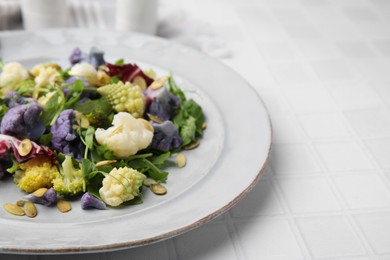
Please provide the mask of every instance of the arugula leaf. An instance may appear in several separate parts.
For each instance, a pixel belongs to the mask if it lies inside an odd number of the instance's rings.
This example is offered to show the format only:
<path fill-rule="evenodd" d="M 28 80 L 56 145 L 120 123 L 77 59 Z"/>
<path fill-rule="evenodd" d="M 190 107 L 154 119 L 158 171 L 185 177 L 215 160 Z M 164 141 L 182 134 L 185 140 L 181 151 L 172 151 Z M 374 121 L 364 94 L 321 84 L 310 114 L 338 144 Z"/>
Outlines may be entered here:
<path fill-rule="evenodd" d="M 65 105 L 65 98 L 63 93 L 61 90 L 57 90 L 51 97 L 45 105 L 44 109 L 41 114 L 41 117 L 40 115 L 42 121 L 45 126 L 49 126 L 53 125 L 61 112 L 64 109 Z"/>
<path fill-rule="evenodd" d="M 82 80 L 76 80 L 74 84 L 72 85 L 68 85 L 68 90 L 69 90 L 68 94 L 70 97 L 66 102 L 64 106 L 64 109 L 71 108 L 78 102 L 81 96 L 83 91 L 85 88 L 84 84 Z"/>
<path fill-rule="evenodd" d="M 46 133 L 48 134 L 44 134 L 40 136 L 38 140 L 39 144 L 48 146 L 50 143 L 52 138 L 52 134 L 50 133 Z"/>
<path fill-rule="evenodd" d="M 181 103 L 185 101 L 186 99 L 186 97 L 184 93 L 176 84 L 173 79 L 172 75 L 170 75 L 168 81 L 169 87 L 169 91 L 173 94 L 179 97 Z"/>
<path fill-rule="evenodd" d="M 183 102 L 178 113 L 173 117 L 173 122 L 178 129 L 179 133 L 183 140 L 183 146 L 184 146 L 194 141 L 203 134 L 203 130 L 202 126 L 205 120 L 204 115 L 202 109 L 194 100 L 190 99 Z"/>

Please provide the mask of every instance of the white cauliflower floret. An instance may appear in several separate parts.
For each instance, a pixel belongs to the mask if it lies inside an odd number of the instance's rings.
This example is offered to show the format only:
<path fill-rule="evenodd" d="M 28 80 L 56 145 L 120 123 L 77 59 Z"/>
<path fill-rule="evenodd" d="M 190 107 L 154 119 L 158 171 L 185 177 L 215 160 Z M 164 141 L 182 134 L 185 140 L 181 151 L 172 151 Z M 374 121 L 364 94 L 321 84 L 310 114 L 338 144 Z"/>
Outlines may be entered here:
<path fill-rule="evenodd" d="M 0 76 L 0 86 L 4 86 L 9 85 L 9 88 L 10 87 L 14 86 L 20 82 L 29 78 L 29 74 L 27 70 L 27 69 L 24 68 L 22 64 L 15 62 L 11 62 L 6 64 L 3 68 L 3 70 Z"/>
<path fill-rule="evenodd" d="M 101 198 L 107 205 L 114 206 L 118 206 L 124 202 L 131 200 L 135 197 L 141 195 L 139 190 L 143 183 L 146 178 L 146 176 L 140 172 L 134 169 L 125 167 L 119 169 L 115 168 L 111 170 L 109 174 L 103 179 L 103 186 L 99 189 L 99 194 Z"/>
<path fill-rule="evenodd" d="M 53 66 L 50 64 L 39 64 L 34 67 L 31 71 L 31 73 L 35 76 L 34 80 L 36 85 L 35 88 L 38 88 L 47 86 L 51 85 L 51 86 L 62 81 L 61 75 L 57 69 Z"/>
<path fill-rule="evenodd" d="M 113 150 L 114 155 L 120 158 L 125 158 L 132 155 L 136 154 L 140 150 L 147 148 L 151 144 L 153 137 L 153 128 L 147 127 L 142 121 L 135 118 L 130 114 L 126 112 L 118 112 L 114 117 L 112 124 L 113 126 L 105 130 L 100 128 L 95 131 L 95 137 L 98 143 L 102 145 L 106 145 L 112 152 Z"/>
<path fill-rule="evenodd" d="M 87 63 L 78 63 L 73 66 L 69 72 L 69 75 L 73 76 L 77 76 L 82 77 L 91 85 L 96 85 L 98 82 L 98 75 L 97 71 L 91 64 Z"/>

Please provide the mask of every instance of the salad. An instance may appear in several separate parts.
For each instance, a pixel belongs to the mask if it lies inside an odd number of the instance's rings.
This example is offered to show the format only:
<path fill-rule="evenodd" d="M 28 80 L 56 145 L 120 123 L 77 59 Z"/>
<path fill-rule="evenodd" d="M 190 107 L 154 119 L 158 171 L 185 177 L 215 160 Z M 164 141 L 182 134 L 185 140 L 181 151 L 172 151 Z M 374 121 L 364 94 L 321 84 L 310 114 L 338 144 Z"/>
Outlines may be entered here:
<path fill-rule="evenodd" d="M 33 217 L 37 214 L 35 203 L 47 206 L 57 205 L 59 211 L 66 212 L 71 209 L 70 200 L 80 199 L 82 208 L 104 209 L 122 207 L 142 203 L 142 193 L 148 191 L 145 187 L 157 195 L 164 195 L 167 191 L 164 185 L 168 178 L 167 166 L 185 167 L 186 158 L 181 150 L 197 148 L 206 126 L 205 117 L 201 107 L 193 100 L 187 98 L 185 94 L 175 83 L 172 75 L 157 76 L 153 70 L 145 70 L 132 63 L 127 63 L 122 59 L 112 63 L 106 62 L 102 51 L 92 48 L 88 54 L 77 48 L 69 56 L 70 66 L 62 69 L 58 64 L 50 63 L 38 64 L 31 69 L 26 68 L 18 62 L 0 63 L 0 182 L 13 181 L 18 189 L 26 193 L 25 198 L 14 203 L 4 203 L 3 208 L 9 213 Z"/>

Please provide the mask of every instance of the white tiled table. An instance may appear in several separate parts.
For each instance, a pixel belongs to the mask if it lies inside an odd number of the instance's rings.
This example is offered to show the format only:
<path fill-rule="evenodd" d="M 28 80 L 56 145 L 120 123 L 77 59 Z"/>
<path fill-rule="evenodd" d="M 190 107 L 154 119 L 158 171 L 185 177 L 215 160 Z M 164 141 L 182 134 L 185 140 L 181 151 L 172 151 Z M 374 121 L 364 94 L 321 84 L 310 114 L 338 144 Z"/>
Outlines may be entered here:
<path fill-rule="evenodd" d="M 390 260 L 390 5 L 390 0 L 182 0 L 165 2 L 210 25 L 214 33 L 226 41 L 230 56 L 221 58 L 223 62 L 247 79 L 260 94 L 268 109 L 273 125 L 274 135 L 270 166 L 256 187 L 230 211 L 199 228 L 174 238 L 148 246 L 108 253 L 56 257 L 55 259 L 99 259 L 110 260 L 133 259 L 238 259 L 242 260 L 275 259 L 362 259 Z M 0 255 L 0 259 L 21 260 L 45 260 L 53 256 L 30 256 Z"/>

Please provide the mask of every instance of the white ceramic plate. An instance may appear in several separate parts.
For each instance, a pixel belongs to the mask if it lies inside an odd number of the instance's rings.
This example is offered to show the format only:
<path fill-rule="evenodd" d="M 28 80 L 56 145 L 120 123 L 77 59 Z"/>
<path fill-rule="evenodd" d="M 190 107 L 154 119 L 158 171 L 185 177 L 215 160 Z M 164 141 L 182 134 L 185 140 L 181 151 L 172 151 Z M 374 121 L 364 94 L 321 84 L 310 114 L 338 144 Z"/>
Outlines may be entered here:
<path fill-rule="evenodd" d="M 186 152 L 188 159 L 187 167 L 180 169 L 172 168 L 167 183 L 168 193 L 164 196 L 157 196 L 145 189 L 143 204 L 119 209 L 99 210 L 82 210 L 78 202 L 74 202 L 72 211 L 65 214 L 60 213 L 54 208 L 48 208 L 38 205 L 39 215 L 35 218 L 17 217 L 0 210 L 0 252 L 15 253 L 61 253 L 106 251 L 145 245 L 177 235 L 197 227 L 226 211 L 239 201 L 257 182 L 266 166 L 271 145 L 271 129 L 268 116 L 262 102 L 256 92 L 236 73 L 218 62 L 194 50 L 158 38 L 137 34 L 127 34 L 102 31 L 68 29 L 70 30 L 51 30 L 35 32 L 17 32 L 0 34 L 0 56 L 5 62 L 18 61 L 29 67 L 42 62 L 56 62 L 68 68 L 68 57 L 73 48 L 78 47 L 87 52 L 93 45 L 104 51 L 106 60 L 112 62 L 122 58 L 129 62 L 137 62 L 143 69 L 154 68 L 160 76 L 172 72 L 179 86 L 202 106 L 207 118 L 207 129 L 199 147 L 194 150 Z M 0 203 L 15 202 L 24 195 L 8 178 L 8 181 L 0 181 Z"/>

